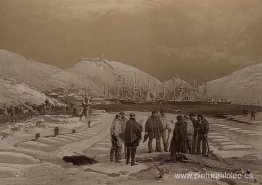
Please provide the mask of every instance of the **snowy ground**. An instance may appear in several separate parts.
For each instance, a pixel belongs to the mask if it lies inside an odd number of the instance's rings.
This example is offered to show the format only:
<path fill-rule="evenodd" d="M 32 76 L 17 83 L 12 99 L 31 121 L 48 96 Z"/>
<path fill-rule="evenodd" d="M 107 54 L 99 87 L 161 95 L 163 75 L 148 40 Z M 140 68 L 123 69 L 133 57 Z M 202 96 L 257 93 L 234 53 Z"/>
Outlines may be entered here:
<path fill-rule="evenodd" d="M 182 184 L 225 184 L 215 179 L 195 180 L 179 180 L 174 177 L 174 173 L 184 173 L 188 171 L 199 171 L 208 169 L 196 165 L 181 163 L 173 163 L 162 166 L 169 169 L 171 173 L 166 175 L 163 179 L 157 179 L 158 173 L 151 163 L 142 163 L 133 167 L 123 164 L 117 164 L 109 162 L 109 152 L 111 145 L 109 135 L 109 130 L 114 114 L 104 113 L 97 113 L 91 116 L 92 127 L 88 129 L 87 120 L 79 121 L 79 118 L 73 118 L 66 116 L 44 116 L 33 119 L 23 123 L 18 123 L 11 125 L 2 126 L 1 130 L 0 157 L 0 185 L 33 185 L 66 184 L 71 185 L 94 184 L 166 184 L 174 184 L 174 180 Z M 228 157 L 232 161 L 239 159 L 245 159 L 245 162 L 239 162 L 240 167 L 245 169 L 244 164 L 256 174 L 256 178 L 261 184 L 261 170 L 257 165 L 261 164 L 261 125 L 250 125 L 233 121 L 229 121 L 222 119 L 209 118 L 211 130 L 209 136 L 209 140 L 212 150 L 221 156 Z M 75 155 L 73 152 L 81 153 L 91 157 L 96 157 L 99 163 L 92 165 L 86 165 L 78 167 L 66 163 L 62 160 L 63 156 Z M 110 177 L 106 175 L 97 173 L 84 171 L 87 167 L 96 170 L 104 172 L 112 172 L 121 174 L 119 178 Z M 138 158 L 147 157 L 147 143 L 141 143 L 138 149 Z M 143 124 L 150 114 L 146 112 L 136 112 L 138 121 Z M 54 127 L 59 127 L 60 131 L 60 135 L 53 137 Z M 237 184 L 244 184 L 251 183 L 251 180 L 241 180 Z M 35 133 L 40 133 L 41 137 L 34 142 Z M 168 117 L 171 120 L 175 119 L 175 115 L 169 114 Z M 72 129 L 76 129 L 76 133 L 72 134 Z M 158 155 L 156 152 L 151 155 Z"/>

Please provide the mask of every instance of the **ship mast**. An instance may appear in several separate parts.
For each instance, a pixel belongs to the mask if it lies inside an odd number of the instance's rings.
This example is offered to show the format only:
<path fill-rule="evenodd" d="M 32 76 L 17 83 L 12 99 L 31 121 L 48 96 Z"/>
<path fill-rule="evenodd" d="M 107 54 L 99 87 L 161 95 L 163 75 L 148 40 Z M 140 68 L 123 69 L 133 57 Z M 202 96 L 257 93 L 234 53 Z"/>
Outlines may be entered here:
<path fill-rule="evenodd" d="M 166 97 L 165 84 L 165 82 L 163 82 L 163 99 L 167 98 Z"/>
<path fill-rule="evenodd" d="M 106 95 L 106 85 L 104 85 L 104 89 L 103 94 L 104 92 L 104 98 Z"/>
<path fill-rule="evenodd" d="M 208 101 L 208 97 L 206 85 L 207 85 L 207 81 L 205 79 L 204 86 L 204 95 L 205 101 Z"/>
<path fill-rule="evenodd" d="M 154 100 L 158 99 L 157 98 L 156 85 L 156 79 L 154 82 L 154 95 L 153 93 L 154 97 Z"/>
<path fill-rule="evenodd" d="M 133 92 L 133 100 L 136 100 L 137 96 L 137 90 L 138 90 L 137 86 L 137 82 L 136 73 L 134 73 L 134 79 Z"/>
<path fill-rule="evenodd" d="M 179 100 L 182 101 L 183 99 L 183 92 L 184 90 L 183 89 L 182 80 L 180 80 L 180 85 L 181 87 L 179 89 L 179 98 L 180 96 Z"/>
<path fill-rule="evenodd" d="M 120 94 L 119 93 L 119 89 L 117 81 L 117 77 L 115 74 L 115 85 L 114 96 L 115 98 L 119 98 Z"/>
<path fill-rule="evenodd" d="M 176 96 L 175 82 L 175 77 L 174 75 L 172 79 L 173 81 L 173 91 L 172 100 L 175 100 Z"/>
<path fill-rule="evenodd" d="M 147 89 L 146 97 L 146 101 L 150 101 L 151 100 L 150 89 L 150 82 L 149 77 L 148 75 L 147 85 L 146 89 Z"/>

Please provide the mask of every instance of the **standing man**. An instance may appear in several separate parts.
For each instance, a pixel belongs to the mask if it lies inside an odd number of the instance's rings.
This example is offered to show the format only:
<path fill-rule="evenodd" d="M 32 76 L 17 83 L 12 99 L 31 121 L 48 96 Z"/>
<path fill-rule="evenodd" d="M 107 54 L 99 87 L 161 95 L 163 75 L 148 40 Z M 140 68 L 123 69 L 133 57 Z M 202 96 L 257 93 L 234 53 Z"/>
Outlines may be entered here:
<path fill-rule="evenodd" d="M 83 116 L 87 118 L 88 104 L 87 105 L 86 101 L 83 100 L 81 101 L 83 109 L 81 115 L 80 114 L 80 119 L 81 121 Z"/>
<path fill-rule="evenodd" d="M 27 111 L 29 110 L 23 107 L 22 108 L 22 113 L 24 117 L 25 122 L 26 121 L 28 114 L 29 111 Z"/>
<path fill-rule="evenodd" d="M 192 154 L 192 150 L 193 146 L 192 148 L 193 138 L 194 128 L 192 123 L 187 124 L 189 123 L 187 123 L 188 119 L 188 118 L 185 114 L 183 117 L 183 120 L 186 125 L 186 129 L 187 133 L 186 132 L 187 138 L 186 136 L 187 142 L 187 148 L 186 152 L 189 152 L 187 153 Z"/>
<path fill-rule="evenodd" d="M 194 113 L 190 113 L 189 115 L 189 119 L 191 120 L 193 127 L 193 131 L 192 146 L 192 154 L 196 154 L 197 143 L 198 131 L 198 123 L 195 117 L 196 117 Z"/>
<path fill-rule="evenodd" d="M 160 113 L 159 117 L 162 123 L 164 131 L 163 129 L 163 133 L 162 138 L 164 149 L 165 152 L 168 152 L 168 142 L 169 142 L 168 140 L 170 133 L 172 129 L 171 130 L 170 125 L 165 114 L 166 114 L 165 110 L 161 110 Z"/>
<path fill-rule="evenodd" d="M 248 109 L 246 109 L 246 117 L 248 117 L 249 113 Z"/>
<path fill-rule="evenodd" d="M 148 146 L 148 150 L 150 154 L 153 150 L 152 143 L 153 139 L 156 139 L 156 152 L 162 152 L 160 141 L 160 140 L 163 135 L 163 133 L 164 129 L 161 121 L 159 117 L 157 112 L 155 111 L 153 111 L 151 116 L 148 119 L 145 125 L 145 130 L 144 143 L 149 137 Z"/>
<path fill-rule="evenodd" d="M 255 120 L 255 114 L 256 114 L 255 110 L 252 110 L 251 113 L 251 119 L 249 120 Z"/>
<path fill-rule="evenodd" d="M 45 107 L 48 113 L 50 114 L 50 105 L 51 105 L 49 100 L 47 99 L 49 98 L 46 98 L 45 103 Z"/>
<path fill-rule="evenodd" d="M 4 122 L 8 122 L 9 116 L 8 108 L 4 105 L 2 110 L 3 112 L 4 118 Z"/>
<path fill-rule="evenodd" d="M 123 133 L 122 126 L 120 122 L 120 116 L 121 115 L 117 114 L 114 119 L 111 126 L 111 139 L 112 145 L 110 153 L 110 160 L 112 163 L 113 159 L 113 158 L 115 154 L 115 162 L 118 163 L 122 163 L 120 162 L 120 158 L 121 152 L 120 151 L 122 144 L 122 139 L 121 137 Z"/>
<path fill-rule="evenodd" d="M 130 156 L 131 158 L 131 166 L 136 165 L 135 160 L 135 156 L 137 147 L 139 144 L 140 139 L 141 141 L 141 135 L 143 128 L 136 120 L 135 118 L 135 114 L 134 113 L 130 113 L 130 119 L 127 121 L 124 134 L 124 139 L 125 145 L 127 148 L 127 155 L 126 164 L 129 164 L 130 162 Z"/>
<path fill-rule="evenodd" d="M 202 154 L 203 156 L 207 156 L 207 135 L 209 131 L 209 124 L 207 120 L 203 117 L 204 116 L 200 114 L 200 115 L 197 116 L 198 123 L 199 129 L 198 127 L 198 132 L 197 149 L 197 154 L 201 154 L 200 146 L 202 143 Z"/>
<path fill-rule="evenodd" d="M 16 115 L 15 107 L 12 105 L 10 108 L 11 122 L 17 122 Z"/>
<path fill-rule="evenodd" d="M 183 115 L 178 115 L 176 119 L 177 119 L 177 122 L 175 123 L 175 127 L 173 131 L 173 136 L 171 141 L 170 148 L 171 156 L 174 157 L 179 157 L 177 156 L 181 153 L 185 153 L 187 149 L 187 125 L 182 116 Z"/>
<path fill-rule="evenodd" d="M 120 121 L 123 132 L 125 131 L 126 124 L 128 120 L 126 117 L 124 112 L 120 112 Z M 124 149 L 125 159 L 126 159 L 127 148 L 126 147 L 124 144 L 124 143 L 123 143 L 121 147 L 119 152 L 120 152 L 119 156 L 121 161 L 121 154 L 123 144 L 124 145 Z M 122 138 L 123 140 L 123 136 L 122 134 Z"/>

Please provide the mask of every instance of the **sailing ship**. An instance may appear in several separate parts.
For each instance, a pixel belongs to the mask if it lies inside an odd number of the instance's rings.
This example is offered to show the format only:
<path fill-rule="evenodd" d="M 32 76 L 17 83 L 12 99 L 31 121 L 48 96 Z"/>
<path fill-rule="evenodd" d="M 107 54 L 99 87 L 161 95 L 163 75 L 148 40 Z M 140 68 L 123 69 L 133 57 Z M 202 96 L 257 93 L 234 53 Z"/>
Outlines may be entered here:
<path fill-rule="evenodd" d="M 162 104 L 185 105 L 212 104 L 231 104 L 231 101 L 227 100 L 226 101 L 222 100 L 216 102 L 208 96 L 206 85 L 207 85 L 206 80 L 202 86 L 202 91 L 199 91 L 199 87 L 196 86 L 196 82 L 194 79 L 194 85 L 192 86 L 184 82 L 179 78 L 175 76 L 172 77 L 172 88 L 171 92 L 167 93 L 166 84 L 165 82 L 158 84 L 155 80 L 151 81 L 148 75 L 147 85 L 143 82 L 140 82 L 138 78 L 136 73 L 133 73 L 131 78 L 125 78 L 126 73 L 119 75 L 115 74 L 115 78 L 114 87 L 108 89 L 106 94 L 106 90 L 104 87 L 104 93 L 105 99 L 109 101 L 114 103 L 131 104 Z M 162 92 L 160 87 L 162 86 Z"/>

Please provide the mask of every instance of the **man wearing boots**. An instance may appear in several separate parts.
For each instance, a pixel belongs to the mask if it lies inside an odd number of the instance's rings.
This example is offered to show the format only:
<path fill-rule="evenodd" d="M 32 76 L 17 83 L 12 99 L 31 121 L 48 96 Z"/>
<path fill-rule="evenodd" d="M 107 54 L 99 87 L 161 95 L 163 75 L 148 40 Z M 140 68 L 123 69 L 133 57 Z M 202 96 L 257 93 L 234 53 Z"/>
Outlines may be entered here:
<path fill-rule="evenodd" d="M 180 153 L 186 153 L 187 149 L 187 124 L 184 120 L 182 116 L 183 115 L 178 115 L 176 119 L 177 119 L 177 122 L 175 123 L 175 127 L 173 131 L 173 136 L 171 140 L 170 149 L 169 148 L 172 157 L 176 157 L 175 158 L 180 156 Z"/>
<path fill-rule="evenodd" d="M 135 160 L 135 156 L 137 147 L 139 144 L 140 139 L 141 141 L 141 134 L 143 129 L 141 125 L 136 121 L 134 112 L 130 114 L 130 119 L 127 121 L 124 134 L 124 139 L 125 145 L 127 148 L 127 153 L 126 164 L 129 164 L 130 162 L 130 156 L 131 158 L 131 166 L 136 165 Z"/>
<path fill-rule="evenodd" d="M 167 152 L 168 152 L 168 134 L 169 136 L 172 129 L 171 130 L 170 125 L 165 114 L 167 113 L 163 110 L 161 110 L 160 113 L 159 117 L 162 123 L 164 131 L 163 129 L 163 132 L 162 139 L 164 147 L 164 151 Z"/>
<path fill-rule="evenodd" d="M 82 120 L 83 116 L 87 118 L 88 116 L 88 111 L 87 113 L 88 109 L 88 103 L 87 105 L 86 101 L 82 100 L 81 103 L 83 108 L 82 112 L 80 116 L 80 120 Z"/>
<path fill-rule="evenodd" d="M 144 143 L 149 137 L 148 146 L 148 151 L 149 153 L 153 152 L 152 142 L 155 137 L 156 140 L 156 152 L 162 152 L 160 141 L 161 138 L 163 134 L 164 129 L 161 121 L 159 117 L 157 112 L 155 111 L 153 111 L 151 116 L 148 119 L 145 125 L 145 130 Z"/>
<path fill-rule="evenodd" d="M 122 128 L 123 133 L 125 130 L 126 124 L 128 120 L 126 117 L 124 112 L 120 112 L 120 121 Z M 127 149 L 125 145 L 123 144 L 125 143 L 123 143 L 121 147 L 119 152 L 120 152 L 119 156 L 121 161 L 121 154 L 122 148 L 123 146 L 124 145 L 124 149 L 125 158 L 126 160 L 126 155 Z M 122 136 L 123 138 L 123 135 Z"/>
<path fill-rule="evenodd" d="M 111 139 L 112 145 L 110 153 L 110 161 L 112 162 L 115 155 L 115 162 L 117 163 L 121 163 L 120 160 L 120 156 L 121 152 L 120 151 L 122 144 L 122 133 L 123 135 L 122 127 L 120 121 L 120 116 L 121 115 L 117 114 L 114 119 L 111 126 Z"/>
<path fill-rule="evenodd" d="M 194 118 L 196 117 L 194 113 L 190 113 L 189 116 L 190 119 L 192 123 L 193 127 L 193 133 L 192 148 L 192 154 L 196 154 L 197 138 L 198 132 L 197 128 L 198 130 L 198 121 Z"/>
<path fill-rule="evenodd" d="M 203 156 L 207 156 L 207 135 L 209 131 L 209 124 L 207 120 L 203 117 L 204 116 L 200 114 L 200 115 L 197 116 L 198 122 L 198 131 L 197 148 L 197 154 L 201 154 L 200 145 L 202 145 L 202 154 Z"/>

